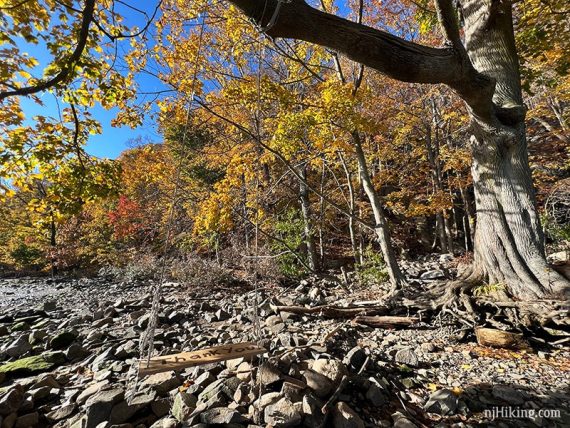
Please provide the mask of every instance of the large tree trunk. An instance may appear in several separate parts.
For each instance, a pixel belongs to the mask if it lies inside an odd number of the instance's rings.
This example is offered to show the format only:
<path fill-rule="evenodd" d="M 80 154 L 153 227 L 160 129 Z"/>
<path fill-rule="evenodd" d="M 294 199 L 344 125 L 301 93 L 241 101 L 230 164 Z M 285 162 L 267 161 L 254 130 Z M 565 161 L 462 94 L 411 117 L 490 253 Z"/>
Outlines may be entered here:
<path fill-rule="evenodd" d="M 570 292 L 570 281 L 548 268 L 544 252 L 541 227 L 536 209 L 527 152 L 524 123 L 525 109 L 522 100 L 518 60 L 514 39 L 512 20 L 512 2 L 493 0 L 460 0 L 464 20 L 465 46 L 461 40 L 453 0 L 433 0 L 447 44 L 441 48 L 426 47 L 385 32 L 320 11 L 299 0 L 284 3 L 277 0 L 229 0 L 247 15 L 257 21 L 271 37 L 295 38 L 318 44 L 343 53 L 349 58 L 401 81 L 421 83 L 442 83 L 448 85 L 465 101 L 472 119 L 473 171 L 477 213 L 477 224 L 475 236 L 475 262 L 470 280 L 503 281 L 508 293 L 516 299 L 531 300 L 540 297 L 559 297 Z M 389 242 L 378 233 L 381 242 Z"/>
<path fill-rule="evenodd" d="M 563 294 L 568 287 L 568 281 L 548 267 L 545 256 L 543 235 L 536 206 L 527 152 L 524 121 L 525 111 L 522 100 L 518 60 L 515 47 L 510 3 L 487 0 L 464 0 L 463 5 L 465 23 L 467 52 L 475 68 L 480 72 L 495 79 L 496 85 L 493 100 L 496 113 L 489 117 L 482 117 L 472 114 L 473 135 L 471 139 L 473 154 L 472 172 L 475 192 L 477 219 L 475 238 L 473 278 L 479 277 L 493 284 L 503 284 L 514 299 L 527 300 Z"/>

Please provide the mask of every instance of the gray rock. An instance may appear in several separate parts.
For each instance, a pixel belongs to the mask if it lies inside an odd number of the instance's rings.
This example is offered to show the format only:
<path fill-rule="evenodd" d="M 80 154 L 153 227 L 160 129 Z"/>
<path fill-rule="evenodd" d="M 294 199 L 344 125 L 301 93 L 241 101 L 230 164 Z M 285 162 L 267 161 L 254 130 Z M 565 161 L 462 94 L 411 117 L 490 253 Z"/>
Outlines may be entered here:
<path fill-rule="evenodd" d="M 42 343 L 44 339 L 48 336 L 47 332 L 44 330 L 33 330 L 28 337 L 28 340 L 31 345 L 36 345 Z"/>
<path fill-rule="evenodd" d="M 281 373 L 279 369 L 270 363 L 266 362 L 261 365 L 258 370 L 256 379 L 258 384 L 262 384 L 264 386 L 268 386 L 273 384 L 281 380 Z"/>
<path fill-rule="evenodd" d="M 519 406 L 525 403 L 525 398 L 523 393 L 511 387 L 504 385 L 495 385 L 492 390 L 492 395 L 497 398 L 511 405 L 515 406 Z"/>
<path fill-rule="evenodd" d="M 200 414 L 200 419 L 202 423 L 209 424 L 222 424 L 241 423 L 247 420 L 238 411 L 227 408 L 214 408 L 205 411 Z"/>
<path fill-rule="evenodd" d="M 365 426 L 363 420 L 359 417 L 357 413 L 344 402 L 338 402 L 333 409 L 332 416 L 332 423 L 334 428 L 364 428 Z"/>
<path fill-rule="evenodd" d="M 398 351 L 395 355 L 395 362 L 399 364 L 404 364 L 410 367 L 417 367 L 419 362 L 417 355 L 409 348 L 405 348 L 407 349 L 402 349 Z"/>
<path fill-rule="evenodd" d="M 365 362 L 367 357 L 365 350 L 359 346 L 356 346 L 348 352 L 342 362 L 349 368 L 354 371 L 360 370 L 362 366 Z"/>
<path fill-rule="evenodd" d="M 194 396 L 183 392 L 179 392 L 176 396 L 172 408 L 172 414 L 178 421 L 182 422 L 187 420 L 196 408 L 198 399 Z"/>
<path fill-rule="evenodd" d="M 179 424 L 177 420 L 173 418 L 167 418 L 159 420 L 152 424 L 150 428 L 176 428 L 180 425 Z"/>
<path fill-rule="evenodd" d="M 110 415 L 109 422 L 113 424 L 120 424 L 126 422 L 130 419 L 140 410 L 148 406 L 155 400 L 156 394 L 152 392 L 145 394 L 141 394 L 134 397 L 129 402 L 125 401 L 120 402 L 113 407 Z"/>
<path fill-rule="evenodd" d="M 327 396 L 332 392 L 335 387 L 333 383 L 329 378 L 324 375 L 313 370 L 310 369 L 305 371 L 304 375 L 304 379 L 307 385 L 318 397 L 323 398 Z"/>
<path fill-rule="evenodd" d="M 56 350 L 60 350 L 65 348 L 69 346 L 78 336 L 77 332 L 73 331 L 63 331 L 53 337 L 50 341 L 50 348 Z"/>
<path fill-rule="evenodd" d="M 15 428 L 28 428 L 36 426 L 39 422 L 39 413 L 37 412 L 33 412 L 18 417 L 16 420 L 15 424 Z"/>
<path fill-rule="evenodd" d="M 88 356 L 91 352 L 86 349 L 81 345 L 77 343 L 72 343 L 69 347 L 65 352 L 65 353 L 67 360 L 72 361 L 79 360 L 84 358 Z"/>
<path fill-rule="evenodd" d="M 366 393 L 366 399 L 375 407 L 379 407 L 387 403 L 387 397 L 383 389 L 376 383 L 371 383 L 371 384 Z"/>
<path fill-rule="evenodd" d="M 421 274 L 419 279 L 426 280 L 432 280 L 442 279 L 446 278 L 444 272 L 438 269 L 434 269 L 436 270 L 430 270 Z"/>
<path fill-rule="evenodd" d="M 393 427 L 396 428 L 417 428 L 417 425 L 412 422 L 405 416 L 400 412 L 397 412 L 392 415 L 392 418 L 394 422 Z"/>
<path fill-rule="evenodd" d="M 5 416 L 17 411 L 20 407 L 24 400 L 24 394 L 23 389 L 20 385 L 16 385 L 1 396 L 0 397 L 0 416 Z"/>
<path fill-rule="evenodd" d="M 69 403 L 71 404 L 66 404 L 59 407 L 46 414 L 46 418 L 50 421 L 54 422 L 66 419 L 74 412 L 77 407 L 74 403 Z"/>
<path fill-rule="evenodd" d="M 94 428 L 102 422 L 108 421 L 113 407 L 116 404 L 123 400 L 124 394 L 124 390 L 121 388 L 114 388 L 114 389 L 99 391 L 88 399 L 85 404 L 86 408 L 86 415 L 87 419 L 86 424 L 86 428 Z"/>
<path fill-rule="evenodd" d="M 16 357 L 14 358 L 20 357 L 32 349 L 27 336 L 20 336 L 5 348 L 4 352 L 11 357 Z"/>
<path fill-rule="evenodd" d="M 160 399 L 155 399 L 151 404 L 151 409 L 153 414 L 158 417 L 162 417 L 166 415 L 170 412 L 170 400 L 167 398 L 162 398 Z"/>
<path fill-rule="evenodd" d="M 338 360 L 330 359 L 317 359 L 313 364 L 311 368 L 314 371 L 323 375 L 333 382 L 334 385 L 337 386 L 341 383 L 342 377 L 348 374 L 346 367 Z"/>
<path fill-rule="evenodd" d="M 295 427 L 299 425 L 302 419 L 301 415 L 294 404 L 287 398 L 282 398 L 273 404 L 267 406 L 264 410 L 264 417 L 267 424 L 275 428 Z"/>
<path fill-rule="evenodd" d="M 219 309 L 215 314 L 216 320 L 219 321 L 225 321 L 229 319 L 230 318 L 230 314 L 221 309 Z"/>
<path fill-rule="evenodd" d="M 325 415 L 321 411 L 322 407 L 324 403 L 313 395 L 309 393 L 303 396 L 302 403 L 302 410 L 304 417 L 304 422 L 306 426 L 311 427 L 320 427 L 324 425 Z"/>
<path fill-rule="evenodd" d="M 162 396 L 167 396 L 168 392 L 176 388 L 181 385 L 181 382 L 174 372 L 170 371 L 171 372 L 166 372 L 153 374 L 147 377 L 142 383 L 142 384 L 155 390 L 158 394 Z"/>
<path fill-rule="evenodd" d="M 441 415 L 449 415 L 454 413 L 457 408 L 458 402 L 457 396 L 450 390 L 446 389 L 441 389 L 431 394 L 429 398 L 424 407 L 427 412 L 440 414 Z"/>

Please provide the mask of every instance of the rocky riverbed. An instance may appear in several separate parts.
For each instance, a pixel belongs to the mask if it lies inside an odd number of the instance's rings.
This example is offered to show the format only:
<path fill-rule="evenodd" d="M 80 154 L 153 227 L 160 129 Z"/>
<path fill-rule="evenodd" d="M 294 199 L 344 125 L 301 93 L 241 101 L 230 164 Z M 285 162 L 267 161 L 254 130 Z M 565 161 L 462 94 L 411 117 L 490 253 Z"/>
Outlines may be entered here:
<path fill-rule="evenodd" d="M 561 345 L 514 351 L 479 347 L 471 333 L 446 319 L 422 321 L 407 329 L 378 329 L 354 324 L 347 320 L 325 319 L 318 315 L 304 315 L 274 310 L 279 305 L 315 306 L 325 304 L 346 305 L 364 297 L 329 281 L 304 281 L 289 288 L 263 287 L 257 292 L 238 287 L 213 290 L 189 289 L 177 283 L 166 283 L 154 343 L 156 353 L 167 354 L 253 340 L 269 351 L 260 357 L 234 360 L 148 376 L 135 382 L 140 336 L 149 323 L 151 300 L 149 282 L 121 282 L 100 278 L 76 280 L 17 279 L 0 281 L 0 428 L 49 427 L 97 428 L 118 427 L 332 427 L 336 428 L 449 426 L 570 427 L 570 351 Z M 446 272 L 415 272 L 419 283 Z"/>

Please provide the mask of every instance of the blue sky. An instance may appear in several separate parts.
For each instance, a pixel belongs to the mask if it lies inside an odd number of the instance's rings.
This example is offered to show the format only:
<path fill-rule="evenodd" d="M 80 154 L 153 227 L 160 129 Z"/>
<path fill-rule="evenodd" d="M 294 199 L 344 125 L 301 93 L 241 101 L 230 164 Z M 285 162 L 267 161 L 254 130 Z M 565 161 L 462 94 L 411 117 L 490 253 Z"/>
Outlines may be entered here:
<path fill-rule="evenodd" d="M 160 141 L 161 136 L 157 134 L 154 124 L 150 121 L 135 129 L 128 127 L 111 127 L 111 122 L 118 112 L 118 107 L 107 111 L 98 104 L 93 108 L 89 109 L 89 113 L 102 125 L 102 133 L 98 135 L 91 135 L 85 150 L 90 154 L 102 158 L 115 158 L 124 150 L 129 147 L 129 142 L 141 138 L 148 141 Z M 53 94 L 45 92 L 38 95 L 44 105 L 39 105 L 30 98 L 22 97 L 20 101 L 28 122 L 32 124 L 34 116 L 39 115 L 58 117 L 58 103 Z M 54 59 L 47 51 L 45 44 L 40 43 L 36 45 L 21 41 L 18 45 L 21 49 L 37 59 L 40 63 L 34 70 L 34 75 L 39 76 L 44 68 Z M 126 7 L 121 8 L 121 4 L 117 3 L 115 8 L 125 19 L 124 23 L 131 28 L 135 26 L 142 27 L 146 22 L 143 15 Z M 147 90 L 161 89 L 157 80 L 146 77 L 138 77 L 137 82 Z M 150 16 L 157 2 L 149 1 L 142 4 L 137 4 L 138 8 L 144 9 Z M 66 104 L 59 100 L 59 107 L 64 108 Z"/>
<path fill-rule="evenodd" d="M 161 137 L 157 132 L 154 124 L 151 119 L 145 121 L 143 125 L 135 129 L 128 127 L 111 127 L 111 120 L 116 116 L 118 109 L 105 110 L 101 106 L 97 105 L 89 111 L 92 117 L 99 121 L 102 127 L 102 133 L 98 135 L 91 135 L 85 150 L 90 154 L 102 158 L 115 158 L 123 151 L 131 146 L 133 141 L 138 140 L 157 142 L 161 141 Z M 44 105 L 40 106 L 29 98 L 22 97 L 21 101 L 27 120 L 31 122 L 35 115 L 40 115 L 58 117 L 58 104 L 53 94 L 43 93 L 40 97 Z M 47 52 L 45 46 L 25 44 L 25 49 L 22 45 L 20 47 L 39 60 L 40 64 L 34 74 L 39 75 L 44 67 L 51 62 L 52 58 Z M 121 3 L 117 3 L 116 11 L 124 17 L 124 23 L 131 28 L 135 26 L 143 27 L 146 21 L 143 15 L 125 6 L 121 7 Z M 137 82 L 143 91 L 151 91 L 165 89 L 157 80 L 147 75 L 137 76 Z M 137 8 L 143 9 L 151 16 L 156 5 L 156 1 L 136 2 Z M 341 15 L 347 14 L 348 10 L 344 2 L 336 2 Z M 60 100 L 59 104 L 62 109 L 65 105 Z"/>

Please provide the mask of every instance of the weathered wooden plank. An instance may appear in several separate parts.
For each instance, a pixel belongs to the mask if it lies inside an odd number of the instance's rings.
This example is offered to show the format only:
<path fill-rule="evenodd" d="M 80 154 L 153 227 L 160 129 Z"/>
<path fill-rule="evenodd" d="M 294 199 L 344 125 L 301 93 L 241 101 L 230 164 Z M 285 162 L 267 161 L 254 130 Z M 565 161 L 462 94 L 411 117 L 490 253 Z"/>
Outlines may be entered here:
<path fill-rule="evenodd" d="M 238 358 L 262 354 L 268 351 L 264 348 L 258 346 L 254 343 L 247 342 L 243 343 L 231 344 L 208 348 L 190 352 L 185 352 L 151 358 L 147 365 L 147 360 L 140 362 L 139 373 L 139 377 L 143 377 L 150 374 L 174 370 L 180 370 L 185 368 Z"/>

